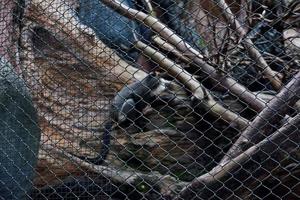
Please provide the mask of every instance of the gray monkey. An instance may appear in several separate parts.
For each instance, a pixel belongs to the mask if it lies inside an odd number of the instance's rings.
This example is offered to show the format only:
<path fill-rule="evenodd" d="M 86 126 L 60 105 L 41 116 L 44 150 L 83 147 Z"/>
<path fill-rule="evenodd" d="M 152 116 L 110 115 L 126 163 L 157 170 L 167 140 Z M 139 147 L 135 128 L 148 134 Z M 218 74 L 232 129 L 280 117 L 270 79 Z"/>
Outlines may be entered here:
<path fill-rule="evenodd" d="M 165 90 L 165 84 L 158 78 L 154 72 L 153 72 L 148 75 L 141 81 L 137 81 L 129 85 L 124 87 L 120 92 L 118 92 L 113 101 L 112 106 L 112 111 L 111 116 L 114 121 L 120 125 L 122 125 L 130 123 L 134 123 L 137 118 L 140 117 L 142 110 L 148 105 L 155 101 L 160 93 Z"/>
<path fill-rule="evenodd" d="M 105 124 L 104 128 L 104 132 L 102 140 L 102 147 L 98 156 L 94 158 L 89 158 L 82 156 L 76 156 L 85 161 L 98 165 L 102 164 L 106 158 L 108 154 L 109 150 L 111 137 L 110 137 L 113 125 L 116 124 L 120 126 L 127 126 L 134 123 L 138 118 L 142 116 L 142 110 L 149 104 L 155 101 L 159 94 L 166 89 L 165 82 L 161 81 L 159 77 L 153 72 L 140 81 L 137 81 L 124 87 L 117 94 L 114 98 L 111 107 L 110 120 Z"/>

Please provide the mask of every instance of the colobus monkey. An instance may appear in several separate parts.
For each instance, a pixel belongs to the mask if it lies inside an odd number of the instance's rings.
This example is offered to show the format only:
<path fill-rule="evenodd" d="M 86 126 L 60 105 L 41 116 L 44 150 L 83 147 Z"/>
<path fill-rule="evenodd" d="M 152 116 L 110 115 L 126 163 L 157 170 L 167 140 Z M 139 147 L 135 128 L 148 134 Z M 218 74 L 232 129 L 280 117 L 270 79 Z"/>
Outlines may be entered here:
<path fill-rule="evenodd" d="M 110 116 L 111 120 L 105 124 L 104 132 L 102 142 L 103 145 L 98 156 L 95 158 L 89 158 L 82 156 L 75 156 L 88 162 L 98 165 L 102 164 L 106 158 L 109 151 L 110 141 L 110 134 L 112 130 L 113 124 L 117 124 L 121 126 L 127 126 L 134 123 L 142 114 L 142 110 L 149 104 L 156 100 L 157 96 L 166 89 L 165 83 L 161 81 L 157 75 L 153 72 L 148 75 L 141 81 L 137 81 L 124 87 L 114 98 L 111 107 L 111 111 Z"/>
<path fill-rule="evenodd" d="M 135 82 L 129 85 L 124 87 L 115 97 L 112 104 L 112 119 L 120 125 L 124 125 L 126 123 L 133 123 L 141 114 L 141 112 L 147 105 L 152 103 L 156 99 L 157 95 L 165 89 L 165 86 L 155 74 L 154 71 L 147 76 L 143 80 Z"/>

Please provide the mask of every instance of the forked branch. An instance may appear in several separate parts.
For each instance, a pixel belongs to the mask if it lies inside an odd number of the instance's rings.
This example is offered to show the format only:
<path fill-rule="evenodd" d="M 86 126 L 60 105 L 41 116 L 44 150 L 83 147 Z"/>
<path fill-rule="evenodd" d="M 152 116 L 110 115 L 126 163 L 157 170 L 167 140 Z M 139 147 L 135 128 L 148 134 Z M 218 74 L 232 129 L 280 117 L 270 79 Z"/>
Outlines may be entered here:
<path fill-rule="evenodd" d="M 221 164 L 225 163 L 239 155 L 246 149 L 260 141 L 269 135 L 272 129 L 270 126 L 271 124 L 278 123 L 289 111 L 292 106 L 299 100 L 300 96 L 300 72 L 298 72 L 292 79 L 267 105 L 250 124 L 247 128 L 241 135 L 237 141 L 236 141 L 228 152 L 226 156 L 222 159 Z"/>
<path fill-rule="evenodd" d="M 265 173 L 266 171 L 274 173 L 276 170 L 280 170 L 281 168 L 279 163 L 286 158 L 286 154 L 282 152 L 291 153 L 299 149 L 298 145 L 299 141 L 300 113 L 291 119 L 291 120 L 270 136 L 250 148 L 225 164 L 220 166 L 220 164 L 207 173 L 195 179 L 185 188 L 180 193 L 176 200 L 187 199 L 193 199 L 196 194 L 199 199 L 210 199 L 214 197 L 221 198 L 219 197 L 226 198 L 226 196 L 231 195 L 233 191 L 245 188 L 246 190 L 252 187 L 254 188 L 261 184 L 261 180 L 269 176 L 269 173 Z M 276 149 L 280 152 L 276 157 L 270 156 Z M 247 164 L 248 160 L 254 163 L 252 164 Z M 254 178 L 249 179 L 249 175 Z M 213 189 L 214 193 L 211 192 Z"/>

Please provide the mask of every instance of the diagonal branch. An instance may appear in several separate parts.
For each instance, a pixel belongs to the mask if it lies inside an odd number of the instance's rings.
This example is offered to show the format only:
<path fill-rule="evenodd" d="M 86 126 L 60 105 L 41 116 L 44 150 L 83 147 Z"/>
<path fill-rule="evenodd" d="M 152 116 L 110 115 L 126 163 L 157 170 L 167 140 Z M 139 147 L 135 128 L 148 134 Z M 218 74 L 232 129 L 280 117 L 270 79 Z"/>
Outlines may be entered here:
<path fill-rule="evenodd" d="M 145 24 L 153 30 L 158 34 L 164 39 L 174 46 L 190 59 L 194 63 L 201 68 L 203 73 L 210 78 L 217 84 L 224 87 L 228 90 L 233 94 L 237 96 L 244 101 L 254 109 L 260 111 L 264 108 L 265 102 L 259 98 L 254 94 L 242 85 L 230 77 L 219 72 L 212 66 L 203 60 L 203 56 L 201 53 L 186 42 L 169 28 L 158 20 L 158 19 L 152 16 L 132 8 L 131 8 L 117 0 L 101 0 L 101 2 L 123 15 L 131 19 L 135 19 Z"/>
<path fill-rule="evenodd" d="M 292 79 L 267 105 L 264 110 L 262 110 L 259 114 L 250 124 L 244 132 L 243 132 L 239 138 L 233 145 L 226 155 L 219 164 L 223 164 L 234 158 L 242 153 L 246 149 L 250 146 L 257 143 L 265 137 L 269 135 L 271 130 L 270 124 L 273 124 L 279 121 L 289 112 L 291 106 L 292 106 L 299 100 L 300 96 L 300 72 L 298 72 Z"/>
<path fill-rule="evenodd" d="M 237 124 L 237 127 L 241 130 L 245 129 L 249 124 L 248 120 L 237 114 L 225 108 L 220 104 L 214 100 L 212 96 L 208 90 L 188 72 L 182 67 L 171 60 L 164 55 L 153 48 L 147 45 L 142 42 L 138 41 L 136 44 L 136 48 L 140 49 L 144 54 L 150 57 L 155 61 L 160 64 L 160 67 L 167 71 L 171 75 L 176 78 L 183 83 L 186 87 L 190 89 L 194 96 L 199 100 L 200 100 L 203 107 L 214 115 L 221 118 L 226 121 L 232 124 Z"/>
<path fill-rule="evenodd" d="M 81 167 L 86 169 L 92 172 L 98 173 L 102 175 L 110 180 L 115 183 L 123 185 L 127 185 L 136 188 L 145 182 L 149 181 L 155 183 L 159 188 L 162 195 L 167 196 L 174 195 L 174 193 L 179 191 L 187 185 L 187 183 L 174 178 L 169 175 L 162 175 L 157 172 L 146 173 L 138 172 L 135 170 L 127 170 L 116 168 L 111 165 L 97 165 L 86 162 L 75 156 L 69 153 L 64 150 L 57 148 L 51 145 L 42 144 L 41 149 L 56 155 L 65 157 L 65 158 L 74 163 Z"/>
<path fill-rule="evenodd" d="M 246 37 L 243 41 L 242 43 L 245 48 L 248 52 L 250 57 L 255 61 L 257 62 L 257 66 L 262 73 L 271 83 L 276 90 L 278 90 L 281 88 L 282 84 L 281 80 L 282 76 L 277 72 L 272 70 L 267 63 L 252 41 L 251 39 Z M 222 10 L 222 12 L 228 22 L 233 28 L 236 32 L 240 38 L 242 38 L 246 36 L 246 32 L 244 28 L 236 18 L 229 7 L 225 1 L 226 0 L 214 0 L 214 1 Z"/>
<path fill-rule="evenodd" d="M 182 190 L 176 200 L 183 199 L 193 199 L 196 194 L 199 199 L 210 199 L 214 197 L 220 199 L 220 198 L 225 199 L 226 195 L 232 195 L 233 191 L 244 189 L 249 190 L 248 186 L 254 188 L 261 184 L 261 180 L 270 175 L 265 171 L 276 173 L 274 171 L 281 169 L 279 162 L 286 159 L 286 154 L 282 152 L 290 153 L 299 150 L 298 142 L 299 144 L 300 114 L 298 114 L 274 133 L 272 135 L 253 146 L 232 160 L 223 165 L 218 165 L 209 172 L 193 180 L 187 187 Z M 280 152 L 277 156 L 271 156 L 276 150 Z M 250 161 L 253 164 L 246 164 Z"/>
<path fill-rule="evenodd" d="M 183 61 L 183 62 L 188 64 L 189 62 L 190 64 L 190 59 L 188 58 L 179 51 L 172 45 L 164 40 L 159 36 L 156 35 L 152 37 L 154 43 L 155 43 L 160 47 L 158 48 L 162 48 L 162 49 L 172 53 L 178 58 Z"/>

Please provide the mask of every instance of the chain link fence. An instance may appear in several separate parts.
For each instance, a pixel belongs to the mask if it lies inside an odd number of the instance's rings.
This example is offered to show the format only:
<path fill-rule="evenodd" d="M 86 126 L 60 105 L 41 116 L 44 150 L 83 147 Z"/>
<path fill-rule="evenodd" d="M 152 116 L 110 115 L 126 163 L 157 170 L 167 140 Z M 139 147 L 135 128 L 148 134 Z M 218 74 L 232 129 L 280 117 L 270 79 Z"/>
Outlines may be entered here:
<path fill-rule="evenodd" d="M 300 199 L 300 148 L 299 122 L 300 112 L 300 0 L 294 0 L 225 0 L 0 0 L 0 198 L 5 200 L 16 199 L 111 199 L 115 200 L 130 199 L 180 199 L 184 200 L 195 199 Z"/>

